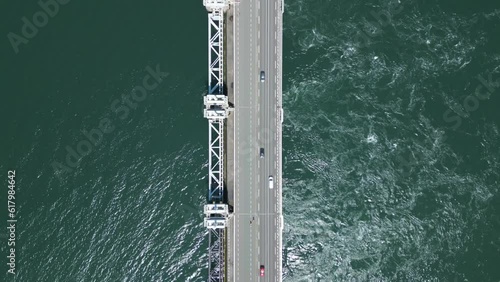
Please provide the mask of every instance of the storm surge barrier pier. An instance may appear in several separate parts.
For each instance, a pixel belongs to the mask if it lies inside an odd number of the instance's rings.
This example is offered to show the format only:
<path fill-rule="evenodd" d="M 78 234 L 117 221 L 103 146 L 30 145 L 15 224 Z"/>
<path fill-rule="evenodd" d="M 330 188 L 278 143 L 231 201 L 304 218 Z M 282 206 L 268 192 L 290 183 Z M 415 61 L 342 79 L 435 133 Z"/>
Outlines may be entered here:
<path fill-rule="evenodd" d="M 208 12 L 208 93 L 204 98 L 204 117 L 208 119 L 209 127 L 209 154 L 208 171 L 209 175 L 208 184 L 208 192 L 207 203 L 204 207 L 204 225 L 208 230 L 208 270 L 209 282 L 221 282 L 225 281 L 225 243 L 226 229 L 228 221 L 229 211 L 225 195 L 224 183 L 224 123 L 228 116 L 229 108 L 228 98 L 224 91 L 224 12 L 228 9 L 229 5 L 228 0 L 204 0 L 203 3 Z"/>

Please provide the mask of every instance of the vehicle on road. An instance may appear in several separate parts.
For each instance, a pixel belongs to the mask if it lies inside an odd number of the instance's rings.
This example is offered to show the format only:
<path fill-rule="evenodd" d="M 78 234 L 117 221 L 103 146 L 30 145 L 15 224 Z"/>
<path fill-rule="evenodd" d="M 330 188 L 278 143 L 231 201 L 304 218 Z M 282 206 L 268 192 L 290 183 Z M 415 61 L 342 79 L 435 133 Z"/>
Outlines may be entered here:
<path fill-rule="evenodd" d="M 260 148 L 260 158 L 264 158 L 264 148 Z"/>
<path fill-rule="evenodd" d="M 266 72 L 262 71 L 260 73 L 260 81 L 263 82 L 265 81 L 265 73 Z"/>
<path fill-rule="evenodd" d="M 269 188 L 272 189 L 273 187 L 273 176 L 269 176 Z"/>
<path fill-rule="evenodd" d="M 265 273 L 265 270 L 264 265 L 261 265 L 260 268 L 260 276 L 263 277 Z"/>

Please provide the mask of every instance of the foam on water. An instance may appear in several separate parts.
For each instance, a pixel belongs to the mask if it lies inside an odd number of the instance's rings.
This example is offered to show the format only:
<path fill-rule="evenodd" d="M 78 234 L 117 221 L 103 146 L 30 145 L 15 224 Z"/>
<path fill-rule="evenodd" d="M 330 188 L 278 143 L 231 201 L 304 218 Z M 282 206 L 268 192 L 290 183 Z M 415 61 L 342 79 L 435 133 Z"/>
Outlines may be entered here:
<path fill-rule="evenodd" d="M 284 58 L 284 65 L 295 66 L 285 70 L 284 106 L 287 113 L 284 126 L 284 197 L 285 229 L 284 252 L 286 281 L 454 281 L 464 281 L 473 277 L 488 277 L 487 268 L 464 270 L 459 262 L 465 259 L 467 248 L 486 248 L 484 241 L 473 242 L 473 238 L 483 225 L 477 223 L 490 216 L 488 206 L 498 193 L 498 172 L 499 162 L 495 147 L 498 142 L 498 125 L 489 121 L 477 124 L 476 136 L 490 145 L 482 146 L 483 163 L 488 164 L 487 171 L 468 171 L 466 158 L 449 140 L 454 134 L 441 118 L 446 107 L 438 108 L 436 117 L 430 108 L 439 103 L 447 105 L 457 100 L 456 92 L 464 89 L 458 82 L 448 85 L 442 83 L 450 73 L 462 78 L 473 61 L 496 58 L 476 51 L 488 41 L 481 29 L 477 32 L 478 21 L 483 15 L 469 17 L 446 13 L 435 7 L 435 13 L 422 13 L 416 3 L 408 2 L 387 28 L 368 26 L 374 21 L 359 3 L 343 4 L 341 11 L 333 9 L 333 2 L 310 3 L 299 1 L 287 4 L 284 39 L 294 47 Z M 376 34 L 365 47 L 355 40 L 359 18 L 362 27 L 369 27 L 367 31 Z M 500 63 L 497 58 L 490 66 Z M 347 11 L 356 11 L 352 16 Z"/>

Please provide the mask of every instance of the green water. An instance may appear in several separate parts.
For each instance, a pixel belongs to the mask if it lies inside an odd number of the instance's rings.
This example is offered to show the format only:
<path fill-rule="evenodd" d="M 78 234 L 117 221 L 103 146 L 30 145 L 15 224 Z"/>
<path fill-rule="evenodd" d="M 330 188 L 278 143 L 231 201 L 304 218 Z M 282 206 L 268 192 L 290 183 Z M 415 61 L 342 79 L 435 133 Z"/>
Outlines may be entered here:
<path fill-rule="evenodd" d="M 500 5 L 492 1 L 349 1 L 285 1 L 283 70 L 285 119 L 283 136 L 284 174 L 284 281 L 500 281 L 499 123 L 500 63 Z M 168 2 L 164 1 L 126 2 L 69 1 L 16 50 L 8 39 L 10 31 L 22 37 L 23 16 L 30 20 L 42 9 L 36 2 L 24 3 L 11 1 L 0 4 L 1 20 L 2 106 L 0 110 L 4 126 L 0 154 L 0 171 L 5 180 L 0 195 L 2 226 L 7 226 L 7 170 L 16 169 L 16 276 L 7 273 L 8 233 L 1 233 L 2 281 L 207 281 L 207 236 L 202 224 L 202 207 L 206 198 L 208 124 L 201 114 L 207 79 L 207 15 L 201 1 Z M 131 93 L 158 65 L 161 81 L 147 78 L 149 85 L 160 82 L 136 102 Z M 478 76 L 494 81 L 475 98 L 469 97 L 482 83 Z M 68 150 L 84 156 L 75 165 Z M 84 132 L 94 132 L 94 145 Z M 392 20 L 384 18 L 388 10 Z"/>

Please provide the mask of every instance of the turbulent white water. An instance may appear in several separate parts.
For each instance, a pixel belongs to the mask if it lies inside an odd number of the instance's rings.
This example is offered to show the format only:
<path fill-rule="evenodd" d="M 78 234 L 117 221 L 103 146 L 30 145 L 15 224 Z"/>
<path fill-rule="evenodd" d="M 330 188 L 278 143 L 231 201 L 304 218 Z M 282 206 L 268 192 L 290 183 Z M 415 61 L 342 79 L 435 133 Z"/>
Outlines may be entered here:
<path fill-rule="evenodd" d="M 498 228 L 498 221 L 491 223 L 494 203 L 498 201 L 499 144 L 498 117 L 493 117 L 483 100 L 476 112 L 467 113 L 457 131 L 449 130 L 454 124 L 443 121 L 443 113 L 449 108 L 466 113 L 461 101 L 481 83 L 474 76 L 494 73 L 500 62 L 498 54 L 488 54 L 485 48 L 491 40 L 483 29 L 489 23 L 500 21 L 499 10 L 471 15 L 462 15 L 445 12 L 437 4 L 430 10 L 415 1 L 405 1 L 391 23 L 381 27 L 370 23 L 376 21 L 370 12 L 378 13 L 397 3 L 391 0 L 378 5 L 356 1 L 289 1 L 286 6 L 285 29 L 285 81 L 284 106 L 286 113 L 284 136 L 284 151 L 285 281 L 494 281 L 488 260 L 497 259 L 500 248 L 498 240 L 486 226 Z M 494 248 L 478 266 L 474 258 L 488 248 Z M 365 42 L 357 37 L 362 31 L 370 41 Z"/>

